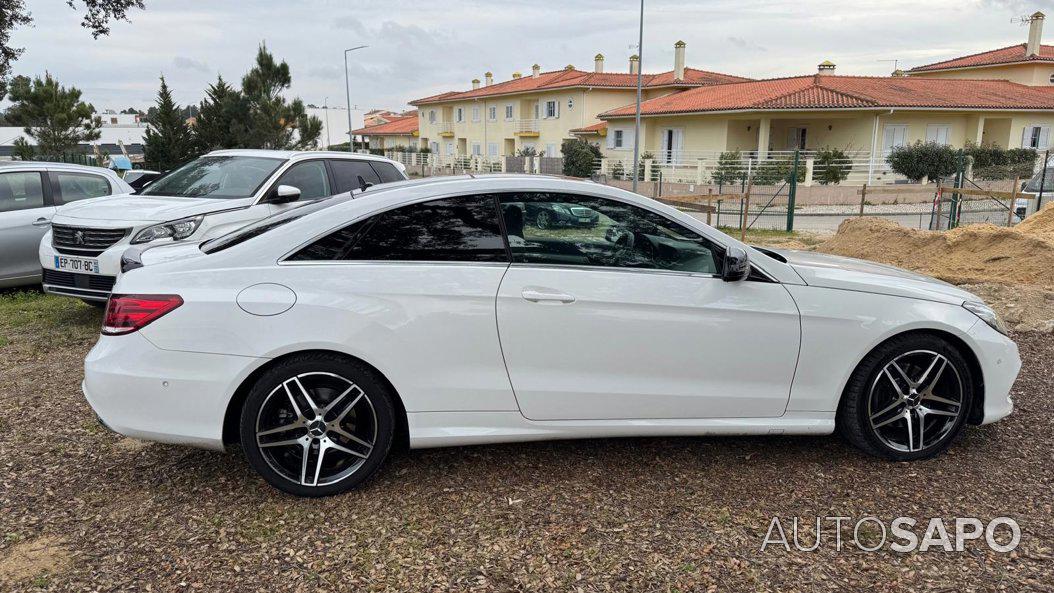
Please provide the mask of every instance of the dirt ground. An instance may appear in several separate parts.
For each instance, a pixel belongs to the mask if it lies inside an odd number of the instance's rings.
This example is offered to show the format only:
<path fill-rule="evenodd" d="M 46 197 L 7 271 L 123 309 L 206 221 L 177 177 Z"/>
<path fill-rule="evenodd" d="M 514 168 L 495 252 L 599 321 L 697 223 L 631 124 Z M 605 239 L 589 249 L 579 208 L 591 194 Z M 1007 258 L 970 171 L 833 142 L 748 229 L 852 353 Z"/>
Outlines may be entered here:
<path fill-rule="evenodd" d="M 252 474 L 241 456 L 122 439 L 98 426 L 79 391 L 82 358 L 96 338 L 100 313 L 73 300 L 29 294 L 0 296 L 0 591 L 448 591 L 1051 591 L 1054 578 L 1054 525 L 1050 461 L 1054 451 L 1054 339 L 1038 333 L 1017 334 L 1025 365 L 1014 391 L 1016 413 L 995 425 L 968 428 L 961 442 L 937 459 L 909 464 L 890 463 L 862 455 L 835 437 L 611 439 L 426 450 L 396 455 L 364 489 L 325 500 L 301 500 L 280 494 Z M 760 550 L 773 516 L 810 522 L 816 515 L 916 519 L 1010 516 L 1022 527 L 1021 543 L 1011 555 L 973 546 L 965 552 L 866 553 L 851 547 L 835 550 L 833 527 L 825 522 L 819 551 Z M 852 528 L 843 525 L 841 538 L 852 540 Z M 878 537 L 864 530 L 860 540 Z"/>

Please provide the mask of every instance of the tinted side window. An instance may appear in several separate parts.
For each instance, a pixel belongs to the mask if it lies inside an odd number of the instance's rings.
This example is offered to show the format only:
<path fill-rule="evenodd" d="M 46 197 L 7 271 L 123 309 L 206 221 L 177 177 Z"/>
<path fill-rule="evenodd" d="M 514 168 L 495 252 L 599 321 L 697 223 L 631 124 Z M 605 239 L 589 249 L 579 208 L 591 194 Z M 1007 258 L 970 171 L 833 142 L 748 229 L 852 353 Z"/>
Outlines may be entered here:
<path fill-rule="evenodd" d="M 406 180 L 398 171 L 395 166 L 388 163 L 378 162 L 372 162 L 372 166 L 379 176 L 382 183 Z"/>
<path fill-rule="evenodd" d="M 111 188 L 108 180 L 101 176 L 84 173 L 52 172 L 51 175 L 58 187 L 61 203 L 68 203 L 84 199 L 111 195 Z"/>
<path fill-rule="evenodd" d="M 508 261 L 500 230 L 495 202 L 492 196 L 470 196 L 438 200 L 402 207 L 382 213 L 339 230 L 313 243 L 292 256 L 290 260 L 330 260 L 335 259 L 381 261 L 456 261 L 501 262 Z"/>
<path fill-rule="evenodd" d="M 40 172 L 11 172 L 0 174 L 0 212 L 4 212 L 44 207 L 43 191 Z"/>
<path fill-rule="evenodd" d="M 323 161 L 316 160 L 297 164 L 288 169 L 279 179 L 275 185 L 287 185 L 298 188 L 301 192 L 301 200 L 313 200 L 334 194 L 330 190 L 329 178 Z"/>
<path fill-rule="evenodd" d="M 380 178 L 368 162 L 360 161 L 335 159 L 330 161 L 337 187 L 335 193 L 342 193 L 358 189 L 362 186 L 359 177 L 367 183 L 376 184 L 381 182 Z"/>
<path fill-rule="evenodd" d="M 677 223 L 649 210 L 612 200 L 576 195 L 534 193 L 506 195 L 500 199 L 514 262 L 651 269 L 710 274 L 717 274 L 723 250 L 704 237 Z"/>

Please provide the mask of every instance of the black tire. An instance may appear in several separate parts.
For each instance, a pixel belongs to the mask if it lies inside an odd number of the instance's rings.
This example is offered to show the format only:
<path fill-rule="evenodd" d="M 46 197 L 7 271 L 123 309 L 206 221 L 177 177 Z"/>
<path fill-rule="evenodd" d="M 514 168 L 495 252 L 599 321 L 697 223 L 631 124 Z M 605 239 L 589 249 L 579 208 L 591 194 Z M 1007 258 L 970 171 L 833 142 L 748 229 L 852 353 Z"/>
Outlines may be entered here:
<path fill-rule="evenodd" d="M 908 334 L 885 341 L 866 356 L 851 375 L 838 410 L 836 421 L 838 431 L 849 442 L 866 453 L 896 461 L 911 461 L 933 457 L 947 449 L 961 434 L 974 401 L 973 380 L 970 366 L 956 347 L 946 340 L 931 334 Z M 914 387 L 910 387 L 909 378 L 919 379 L 925 376 L 926 360 L 938 360 L 933 368 L 942 368 L 940 375 L 931 370 L 927 382 L 936 376 L 940 382 L 936 387 L 942 398 L 960 402 L 957 406 L 931 401 L 933 386 L 928 387 L 931 395 L 913 395 L 916 391 L 927 392 L 926 380 Z M 921 419 L 923 440 L 929 427 L 933 442 L 913 442 L 918 438 L 919 406 L 929 410 L 929 420 Z M 883 373 L 896 360 L 898 367 L 908 367 L 903 376 L 893 369 L 888 376 Z M 887 399 L 874 406 L 880 411 L 890 409 L 886 414 L 880 414 L 868 405 L 884 395 Z M 890 437 L 898 429 L 903 430 L 902 442 L 895 442 L 896 436 Z M 961 392 L 958 398 L 951 396 L 957 383 Z M 899 414 L 902 409 L 908 418 L 889 420 Z M 914 421 L 912 433 L 907 432 L 909 419 Z M 943 357 L 949 366 L 940 367 L 939 357 Z M 954 420 L 948 420 L 946 413 L 956 413 Z M 894 398 L 906 396 L 899 406 Z M 935 408 L 942 413 L 938 417 L 931 408 Z"/>
<path fill-rule="evenodd" d="M 552 214 L 544 210 L 541 210 L 536 214 L 535 219 L 536 227 L 541 230 L 547 230 L 553 226 L 552 218 Z"/>
<path fill-rule="evenodd" d="M 333 354 L 318 353 L 292 356 L 265 372 L 256 382 L 243 405 L 240 420 L 240 440 L 250 466 L 271 485 L 285 492 L 302 497 L 317 497 L 335 495 L 360 486 L 374 475 L 386 459 L 392 443 L 395 428 L 394 395 L 374 371 L 362 363 Z M 277 418 L 272 424 L 291 426 L 301 421 L 282 408 L 294 409 L 279 399 L 270 402 L 268 396 L 288 396 L 283 387 L 287 382 L 301 381 L 320 410 L 339 399 L 340 387 L 348 385 L 349 394 L 343 401 L 360 401 L 349 412 L 342 413 L 340 402 L 330 411 L 322 414 L 323 425 L 310 421 L 315 414 L 300 395 L 296 397 L 307 423 L 278 433 L 278 440 L 298 440 L 297 444 L 262 448 L 257 423 Z M 327 483 L 320 477 L 316 485 L 295 477 L 293 464 L 301 462 L 306 451 L 309 465 L 317 465 L 319 477 L 326 461 L 318 462 L 318 452 L 331 463 L 336 462 L 334 481 Z M 372 436 L 372 447 L 357 444 L 341 436 L 361 429 L 366 432 L 352 435 L 368 442 Z M 339 445 L 358 451 L 359 457 L 353 457 L 342 452 L 330 453 L 331 449 L 322 449 L 323 444 L 330 448 Z M 330 426 L 333 422 L 345 432 L 338 434 Z M 357 386 L 365 401 L 359 398 L 350 385 Z M 302 470 L 300 476 L 311 475 Z"/>

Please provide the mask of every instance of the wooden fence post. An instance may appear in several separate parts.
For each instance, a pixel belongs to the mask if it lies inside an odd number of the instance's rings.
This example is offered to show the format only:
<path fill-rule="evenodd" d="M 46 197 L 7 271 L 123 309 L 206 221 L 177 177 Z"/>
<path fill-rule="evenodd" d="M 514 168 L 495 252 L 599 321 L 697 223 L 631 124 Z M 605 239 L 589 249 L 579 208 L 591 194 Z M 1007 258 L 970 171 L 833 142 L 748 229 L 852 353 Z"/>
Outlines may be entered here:
<path fill-rule="evenodd" d="M 868 187 L 867 183 L 863 183 L 861 190 L 861 199 L 860 203 L 859 216 L 862 217 L 864 216 L 865 205 L 866 201 L 867 187 Z"/>
<path fill-rule="evenodd" d="M 745 189 L 745 193 L 742 201 L 743 205 L 742 211 L 741 232 L 741 241 L 745 243 L 745 235 L 749 213 L 750 194 L 752 189 L 753 177 L 751 177 L 748 181 L 747 185 Z"/>
<path fill-rule="evenodd" d="M 1020 177 L 1015 177 L 1012 188 L 1010 201 L 1008 211 L 1009 209 L 1008 220 L 1008 227 L 1013 226 L 1013 222 L 1016 206 L 1016 201 L 1019 189 L 1020 181 Z"/>
<path fill-rule="evenodd" d="M 713 188 L 708 188 L 707 207 L 707 218 L 706 223 L 711 226 L 712 199 L 711 197 L 713 190 Z"/>

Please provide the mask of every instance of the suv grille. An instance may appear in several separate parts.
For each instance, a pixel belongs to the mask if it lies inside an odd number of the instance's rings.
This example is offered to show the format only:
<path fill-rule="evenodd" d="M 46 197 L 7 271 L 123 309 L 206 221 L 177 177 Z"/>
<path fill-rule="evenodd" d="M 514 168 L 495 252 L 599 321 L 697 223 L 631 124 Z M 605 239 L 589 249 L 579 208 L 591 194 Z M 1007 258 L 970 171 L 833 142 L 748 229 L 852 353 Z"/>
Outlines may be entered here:
<path fill-rule="evenodd" d="M 71 255 L 96 256 L 122 239 L 129 233 L 130 229 L 108 229 L 77 227 L 58 225 L 52 225 L 53 245 L 58 252 Z"/>
<path fill-rule="evenodd" d="M 46 269 L 42 269 L 43 284 L 63 287 L 76 288 L 108 292 L 112 290 L 116 280 L 115 276 L 108 276 L 89 274 L 82 274 Z"/>

